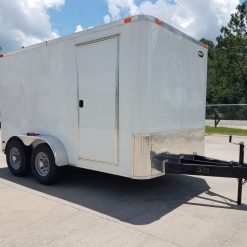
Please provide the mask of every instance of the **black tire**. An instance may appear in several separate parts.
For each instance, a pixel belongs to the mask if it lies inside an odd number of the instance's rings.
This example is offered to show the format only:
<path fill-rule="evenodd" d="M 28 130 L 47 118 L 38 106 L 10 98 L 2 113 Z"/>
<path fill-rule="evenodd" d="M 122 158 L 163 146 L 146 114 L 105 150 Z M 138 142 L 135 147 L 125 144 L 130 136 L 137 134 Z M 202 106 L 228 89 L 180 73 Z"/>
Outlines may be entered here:
<path fill-rule="evenodd" d="M 59 168 L 55 163 L 55 159 L 52 151 L 48 145 L 46 144 L 40 144 L 36 147 L 35 147 L 32 153 L 31 162 L 31 168 L 34 175 L 40 183 L 47 185 L 53 184 L 57 179 L 59 174 Z"/>
<path fill-rule="evenodd" d="M 28 147 L 24 146 L 24 144 L 16 139 L 12 139 L 14 140 L 10 140 L 6 147 L 5 151 L 7 164 L 9 169 L 15 176 L 19 176 L 20 177 L 26 175 L 30 170 L 30 157 L 31 155 Z"/>

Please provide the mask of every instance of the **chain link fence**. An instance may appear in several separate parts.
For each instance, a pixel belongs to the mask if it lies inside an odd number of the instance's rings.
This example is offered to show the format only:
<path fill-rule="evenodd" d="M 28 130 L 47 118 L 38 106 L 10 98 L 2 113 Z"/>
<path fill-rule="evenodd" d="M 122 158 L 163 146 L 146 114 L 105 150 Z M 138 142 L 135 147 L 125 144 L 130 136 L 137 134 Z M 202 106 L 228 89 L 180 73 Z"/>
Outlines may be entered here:
<path fill-rule="evenodd" d="M 206 108 L 206 119 L 210 119 L 214 120 L 216 115 L 216 117 L 221 119 L 222 120 L 247 120 L 247 104 L 230 104 L 232 105 L 226 104 L 219 104 L 217 105 L 207 105 Z"/>
<path fill-rule="evenodd" d="M 207 105 L 206 108 L 206 123 L 213 123 L 216 128 L 219 123 L 225 125 L 231 124 L 229 125 L 242 125 L 247 127 L 247 104 L 218 104 L 216 105 Z"/>

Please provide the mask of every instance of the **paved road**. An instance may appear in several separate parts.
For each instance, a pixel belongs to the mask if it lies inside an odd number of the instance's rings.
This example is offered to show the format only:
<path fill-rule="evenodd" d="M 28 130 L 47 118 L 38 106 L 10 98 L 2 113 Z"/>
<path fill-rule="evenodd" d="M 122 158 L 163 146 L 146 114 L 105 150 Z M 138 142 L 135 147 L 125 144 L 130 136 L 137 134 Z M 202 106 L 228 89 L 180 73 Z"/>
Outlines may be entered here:
<path fill-rule="evenodd" d="M 203 178 L 187 176 L 166 176 L 152 181 L 136 181 L 104 174 L 82 170 L 68 169 L 62 181 L 53 186 L 42 186 L 31 176 L 24 178 L 17 178 L 12 176 L 6 167 L 4 157 L 0 155 L 0 246 L 4 247 L 69 246 L 102 247 L 131 246 L 174 247 L 178 246 L 199 247 L 217 246 L 231 247 L 246 246 L 247 212 L 247 187 L 244 188 L 243 206 L 237 207 L 235 203 L 237 184 L 236 179 L 210 178 Z M 237 159 L 237 147 L 227 143 L 227 137 L 221 136 L 206 136 L 206 155 L 230 160 Z M 235 141 L 247 141 L 245 136 Z"/>

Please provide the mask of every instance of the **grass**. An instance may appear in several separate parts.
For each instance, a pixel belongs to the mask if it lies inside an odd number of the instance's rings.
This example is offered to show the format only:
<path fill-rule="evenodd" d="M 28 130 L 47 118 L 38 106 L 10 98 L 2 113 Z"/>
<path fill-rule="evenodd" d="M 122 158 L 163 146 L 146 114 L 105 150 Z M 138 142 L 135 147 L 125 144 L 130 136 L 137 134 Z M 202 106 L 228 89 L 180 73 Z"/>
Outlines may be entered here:
<path fill-rule="evenodd" d="M 228 135 L 232 135 L 247 136 L 247 130 L 245 129 L 230 128 L 224 127 L 216 127 L 216 128 L 212 126 L 206 126 L 205 129 L 206 134 L 217 134 Z"/>

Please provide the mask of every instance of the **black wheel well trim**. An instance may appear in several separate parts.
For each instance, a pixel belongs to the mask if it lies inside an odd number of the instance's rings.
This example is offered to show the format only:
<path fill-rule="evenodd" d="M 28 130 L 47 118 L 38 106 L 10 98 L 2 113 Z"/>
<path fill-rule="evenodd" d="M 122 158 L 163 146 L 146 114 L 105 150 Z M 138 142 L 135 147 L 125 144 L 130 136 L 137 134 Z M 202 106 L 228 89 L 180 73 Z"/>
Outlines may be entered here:
<path fill-rule="evenodd" d="M 25 147 L 32 148 L 32 145 L 26 146 L 22 140 L 17 136 L 13 136 L 9 138 L 7 142 L 4 150 L 4 154 L 6 154 L 6 150 L 8 146 L 11 141 L 16 141 L 23 145 Z"/>

